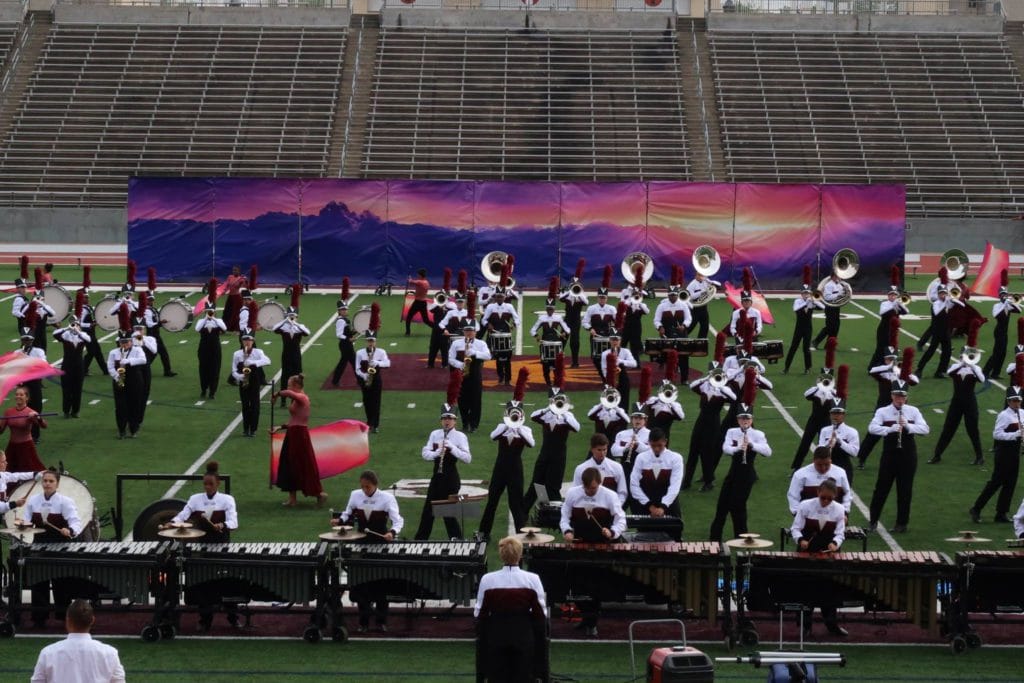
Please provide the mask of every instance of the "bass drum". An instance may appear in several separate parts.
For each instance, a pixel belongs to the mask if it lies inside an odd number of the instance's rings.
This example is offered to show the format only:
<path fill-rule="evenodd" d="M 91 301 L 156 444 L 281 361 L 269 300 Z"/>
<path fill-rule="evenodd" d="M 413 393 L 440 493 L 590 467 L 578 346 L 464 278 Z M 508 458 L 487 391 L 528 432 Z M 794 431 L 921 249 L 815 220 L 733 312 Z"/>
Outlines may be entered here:
<path fill-rule="evenodd" d="M 165 539 L 158 534 L 159 526 L 168 522 L 184 508 L 186 501 L 179 499 L 161 499 L 149 505 L 140 512 L 133 525 L 132 538 L 136 541 L 161 541 Z"/>
<path fill-rule="evenodd" d="M 42 293 L 43 299 L 48 306 L 53 309 L 55 316 L 54 320 L 47 322 L 56 323 L 61 323 L 68 317 L 71 311 L 71 298 L 65 289 L 57 284 L 51 283 L 44 286 Z"/>
<path fill-rule="evenodd" d="M 164 304 L 159 310 L 159 318 L 162 328 L 170 332 L 174 333 L 182 331 L 189 327 L 193 320 L 193 315 L 192 308 L 186 303 L 179 299 L 172 299 Z"/>
<path fill-rule="evenodd" d="M 94 308 L 94 312 L 97 326 L 101 329 L 108 332 L 113 332 L 119 330 L 119 320 L 116 312 L 120 305 L 120 300 L 113 294 L 109 294 L 97 303 Z"/>
<path fill-rule="evenodd" d="M 286 318 L 286 308 L 276 301 L 269 300 L 261 304 L 258 310 L 257 317 L 257 321 L 260 329 L 265 330 L 270 330 Z"/>
<path fill-rule="evenodd" d="M 355 314 L 352 319 L 352 326 L 356 333 L 361 335 L 369 330 L 369 324 L 372 317 L 372 312 L 368 309 L 362 309 Z"/>
<path fill-rule="evenodd" d="M 76 506 L 82 525 L 82 532 L 74 539 L 80 541 L 94 541 L 99 540 L 99 525 L 95 518 L 95 500 L 85 483 L 71 475 L 63 474 L 60 478 L 56 491 L 70 498 Z M 42 494 L 42 484 L 31 481 L 21 482 L 8 499 L 19 499 L 28 495 L 31 489 L 33 496 Z M 21 507 L 4 514 L 5 526 L 10 527 L 14 526 L 15 517 L 21 518 Z"/>

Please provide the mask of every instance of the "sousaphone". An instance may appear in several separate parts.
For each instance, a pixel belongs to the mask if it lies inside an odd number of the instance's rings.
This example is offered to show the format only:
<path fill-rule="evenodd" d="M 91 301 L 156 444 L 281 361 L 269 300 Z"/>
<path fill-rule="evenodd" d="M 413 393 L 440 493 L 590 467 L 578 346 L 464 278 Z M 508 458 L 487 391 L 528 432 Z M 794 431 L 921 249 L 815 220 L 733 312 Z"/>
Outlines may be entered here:
<path fill-rule="evenodd" d="M 483 258 L 480 265 L 481 272 L 484 278 L 490 283 L 495 284 L 499 282 L 501 278 L 501 273 L 508 259 L 508 253 L 501 251 L 493 251 L 486 254 Z"/>
<path fill-rule="evenodd" d="M 697 273 L 710 278 L 718 272 L 721 266 L 721 258 L 718 252 L 709 245 L 702 245 L 695 250 L 691 258 L 692 266 Z M 691 307 L 704 307 L 713 300 L 717 293 L 717 289 L 715 285 L 708 284 L 699 297 L 690 300 Z"/>
<path fill-rule="evenodd" d="M 628 284 L 633 285 L 638 274 L 640 275 L 643 283 L 649 281 L 654 272 L 654 263 L 652 258 L 648 254 L 641 252 L 632 252 L 625 257 L 620 265 L 620 272 Z"/>
<path fill-rule="evenodd" d="M 832 301 L 822 299 L 825 306 L 840 307 L 846 305 L 852 298 L 852 288 L 847 281 L 856 275 L 860 267 L 858 254 L 852 248 L 842 248 L 834 256 L 832 262 L 832 271 L 840 278 L 844 292 L 839 298 Z M 824 288 L 830 277 L 826 277 L 819 282 L 816 292 L 824 293 Z"/>

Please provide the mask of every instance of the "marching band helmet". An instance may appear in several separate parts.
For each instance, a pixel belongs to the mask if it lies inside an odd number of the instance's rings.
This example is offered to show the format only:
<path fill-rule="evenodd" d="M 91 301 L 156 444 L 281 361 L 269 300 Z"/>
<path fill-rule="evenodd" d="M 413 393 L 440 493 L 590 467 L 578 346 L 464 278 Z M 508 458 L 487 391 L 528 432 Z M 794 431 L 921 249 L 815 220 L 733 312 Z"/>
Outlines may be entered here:
<path fill-rule="evenodd" d="M 298 313 L 297 309 L 293 306 L 288 306 L 286 313 L 287 317 L 293 320 L 297 317 Z"/>
<path fill-rule="evenodd" d="M 443 403 L 442 406 L 440 416 L 441 419 L 446 418 L 457 418 L 457 414 L 458 410 L 457 405 Z"/>
<path fill-rule="evenodd" d="M 741 302 L 752 302 L 753 299 L 751 290 L 742 290 L 740 298 Z"/>
<path fill-rule="evenodd" d="M 1024 396 L 1022 396 L 1022 391 L 1024 391 L 1022 388 L 1011 384 L 1007 389 L 1005 399 L 1008 402 L 1012 400 L 1020 401 L 1024 400 Z"/>
<path fill-rule="evenodd" d="M 78 317 L 74 315 L 71 315 L 69 319 L 69 325 L 72 326 L 80 325 L 80 321 Z"/>
<path fill-rule="evenodd" d="M 346 301 L 342 299 L 337 302 L 337 309 L 340 310 L 345 310 L 347 311 L 349 307 L 347 301 Z"/>
<path fill-rule="evenodd" d="M 896 379 L 891 382 L 890 394 L 898 395 L 908 395 L 909 382 L 900 379 Z"/>
<path fill-rule="evenodd" d="M 887 346 L 883 358 L 885 359 L 889 359 L 896 360 L 899 356 L 899 349 L 894 346 Z"/>
<path fill-rule="evenodd" d="M 14 286 L 17 288 L 23 288 L 27 287 L 27 283 L 25 279 L 21 278 L 14 279 Z"/>
<path fill-rule="evenodd" d="M 254 335 L 251 330 L 247 330 L 242 333 L 240 337 L 241 341 L 249 340 L 254 342 Z"/>
<path fill-rule="evenodd" d="M 545 302 L 545 309 L 555 309 L 557 305 L 556 299 L 552 298 L 547 298 Z"/>
<path fill-rule="evenodd" d="M 846 400 L 837 396 L 830 399 L 829 404 L 829 413 L 846 413 Z"/>
<path fill-rule="evenodd" d="M 215 304 L 207 299 L 204 306 L 204 312 L 213 312 L 217 310 Z"/>
<path fill-rule="evenodd" d="M 122 330 L 118 332 L 117 341 L 120 344 L 125 342 L 130 343 L 132 342 L 132 336 L 130 331 Z"/>
<path fill-rule="evenodd" d="M 240 293 L 243 300 L 244 299 L 250 299 L 252 298 L 252 294 L 250 290 L 248 289 L 242 289 Z"/>
<path fill-rule="evenodd" d="M 634 404 L 634 408 L 630 414 L 630 417 L 642 417 L 646 419 L 649 416 L 645 409 L 645 403 L 637 400 Z"/>
<path fill-rule="evenodd" d="M 739 409 L 737 413 L 737 417 L 747 417 L 753 419 L 754 415 L 753 404 L 749 404 L 741 402 L 739 405 Z"/>
<path fill-rule="evenodd" d="M 34 340 L 35 336 L 32 329 L 29 327 L 24 327 L 21 331 L 20 340 Z"/>

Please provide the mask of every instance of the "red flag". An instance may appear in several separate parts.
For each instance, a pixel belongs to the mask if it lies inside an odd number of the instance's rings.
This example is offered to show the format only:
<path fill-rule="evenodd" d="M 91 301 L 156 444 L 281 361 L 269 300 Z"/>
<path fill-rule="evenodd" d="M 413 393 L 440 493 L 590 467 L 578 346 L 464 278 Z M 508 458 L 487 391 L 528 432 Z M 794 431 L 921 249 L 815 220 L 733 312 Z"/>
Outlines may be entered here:
<path fill-rule="evenodd" d="M 992 297 L 999 297 L 1000 275 L 1002 270 L 1008 268 L 1009 262 L 1009 252 L 995 247 L 991 243 L 987 243 L 982 265 L 974 282 L 970 287 L 970 291 L 974 294 Z"/>
<path fill-rule="evenodd" d="M 52 366 L 44 359 L 29 356 L 16 352 L 8 352 L 0 357 L 0 403 L 4 400 L 9 392 L 18 385 L 25 382 L 52 376 L 64 375 L 62 371 Z"/>
<path fill-rule="evenodd" d="M 752 291 L 752 307 L 759 311 L 761 314 L 763 324 L 774 324 L 774 320 L 764 296 L 760 292 Z M 728 302 L 735 308 L 741 308 L 740 295 L 742 290 L 734 287 L 728 281 L 724 283 Z"/>
<path fill-rule="evenodd" d="M 370 456 L 368 436 L 369 426 L 357 420 L 344 419 L 309 429 L 309 433 L 316 459 L 321 479 L 336 476 L 366 463 Z M 272 438 L 272 451 L 270 469 L 270 482 L 276 482 L 278 465 L 285 432 L 275 432 Z"/>

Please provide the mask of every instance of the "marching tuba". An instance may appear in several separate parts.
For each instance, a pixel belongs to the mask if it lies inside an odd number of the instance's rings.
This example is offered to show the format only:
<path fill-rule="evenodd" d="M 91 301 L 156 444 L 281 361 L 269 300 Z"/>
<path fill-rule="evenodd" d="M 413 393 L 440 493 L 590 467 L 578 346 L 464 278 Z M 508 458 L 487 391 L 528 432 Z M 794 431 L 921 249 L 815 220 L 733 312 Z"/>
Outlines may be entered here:
<path fill-rule="evenodd" d="M 691 262 L 695 271 L 706 277 L 711 277 L 717 273 L 721 266 L 721 258 L 717 251 L 709 245 L 702 245 L 695 250 L 691 258 Z M 717 294 L 717 286 L 708 283 L 703 293 L 698 297 L 689 302 L 692 307 L 705 307 Z"/>
<path fill-rule="evenodd" d="M 842 248 L 834 256 L 832 262 L 832 269 L 839 278 L 844 291 L 838 298 L 831 301 L 827 300 L 822 301 L 826 306 L 839 307 L 846 305 L 852 298 L 852 287 L 846 281 L 855 276 L 860 269 L 858 253 L 850 248 Z M 812 296 L 817 299 L 823 298 L 824 287 L 829 280 L 829 276 L 820 281 Z"/>

